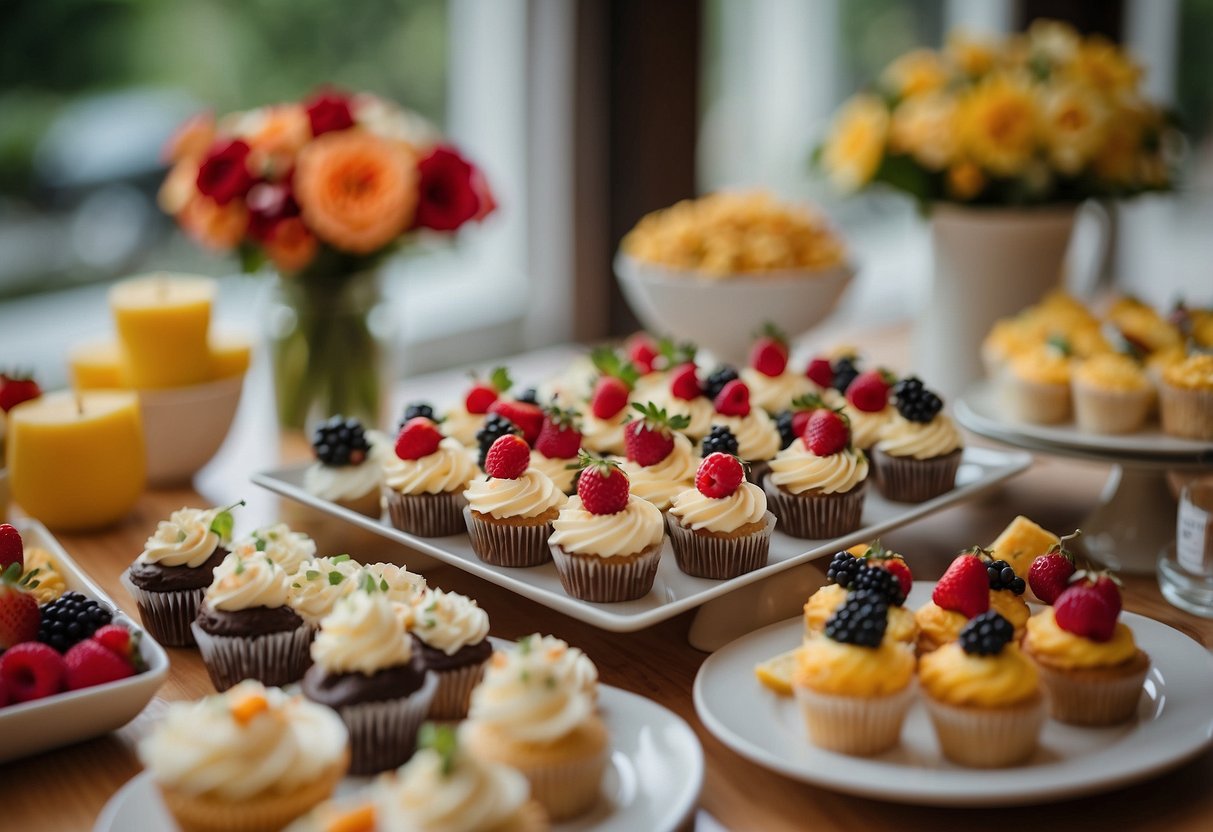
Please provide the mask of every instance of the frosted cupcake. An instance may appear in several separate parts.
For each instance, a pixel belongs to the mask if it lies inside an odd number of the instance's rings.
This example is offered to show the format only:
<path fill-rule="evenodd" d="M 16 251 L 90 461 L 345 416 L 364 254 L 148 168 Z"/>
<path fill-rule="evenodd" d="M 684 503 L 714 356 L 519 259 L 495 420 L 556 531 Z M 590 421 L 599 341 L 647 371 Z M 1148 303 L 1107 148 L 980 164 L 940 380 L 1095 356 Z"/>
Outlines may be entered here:
<path fill-rule="evenodd" d="M 698 376 L 698 369 L 693 361 L 688 361 L 673 368 L 668 374 L 666 388 L 654 394 L 654 401 L 665 408 L 671 417 L 682 417 L 686 419 L 686 425 L 681 429 L 682 433 L 694 442 L 699 440 L 708 434 L 716 414 L 713 401 L 704 394 L 703 386 Z"/>
<path fill-rule="evenodd" d="M 348 757 L 346 728 L 332 711 L 249 680 L 222 694 L 193 702 L 170 704 L 164 717 L 138 747 L 139 758 L 153 778 L 170 813 L 185 832 L 270 832 L 281 828 L 328 797 L 347 770 Z"/>
<path fill-rule="evenodd" d="M 336 415 L 315 428 L 312 441 L 316 462 L 307 468 L 304 474 L 303 487 L 309 494 L 373 518 L 381 517 L 380 488 L 383 475 L 382 467 L 383 449 L 376 451 L 360 420 Z"/>
<path fill-rule="evenodd" d="M 1007 370 L 1000 377 L 1000 403 L 1010 419 L 1033 424 L 1053 424 L 1068 421 L 1071 415 L 1071 380 L 1072 362 L 1069 346 L 1063 342 L 1054 341 L 1020 353 L 1010 361 Z"/>
<path fill-rule="evenodd" d="M 842 407 L 843 413 L 848 419 L 851 430 L 853 446 L 867 453 L 876 443 L 885 425 L 892 420 L 896 413 L 889 396 L 893 377 L 887 371 L 878 369 L 863 372 L 848 386 Z"/>
<path fill-rule="evenodd" d="M 582 431 L 583 446 L 596 453 L 621 455 L 625 452 L 624 429 L 630 417 L 629 403 L 639 374 L 631 363 L 620 358 L 613 350 L 604 347 L 594 351 L 591 357 L 600 374 L 595 382 L 585 414 Z"/>
<path fill-rule="evenodd" d="M 670 416 L 665 409 L 649 402 L 644 404 L 633 403 L 634 418 L 625 428 L 626 459 L 622 464 L 622 469 L 628 476 L 632 493 L 639 498 L 647 500 L 663 511 L 670 507 L 673 498 L 690 486 L 694 479 L 699 462 L 689 439 L 678 432 L 688 424 L 686 417 Z"/>
<path fill-rule="evenodd" d="M 1116 354 L 1105 354 L 1079 362 L 1072 373 L 1071 388 L 1074 412 L 1078 427 L 1085 431 L 1103 434 L 1120 434 L 1133 432 L 1142 428 L 1149 416 L 1154 400 L 1153 386 L 1139 364 L 1128 356 Z"/>
<path fill-rule="evenodd" d="M 439 537 L 460 533 L 464 527 L 462 511 L 465 503 L 462 493 L 476 473 L 475 463 L 465 448 L 455 439 L 441 436 L 434 422 L 422 416 L 407 422 L 402 428 L 395 444 L 395 457 L 385 463 L 384 494 L 392 524 L 397 529 L 423 537 Z"/>
<path fill-rule="evenodd" d="M 788 369 L 789 350 L 786 336 L 768 322 L 752 347 L 749 357 L 749 365 L 741 371 L 740 378 L 749 387 L 751 403 L 773 415 L 790 407 L 795 399 L 814 391 L 815 385 L 803 374 Z"/>
<path fill-rule="evenodd" d="M 795 537 L 817 539 L 837 537 L 857 529 L 861 522 L 869 468 L 866 455 L 851 445 L 849 426 L 842 415 L 828 408 L 812 412 L 803 436 L 777 454 L 764 481 L 764 488 L 782 531 Z"/>
<path fill-rule="evenodd" d="M 987 565 L 980 555 L 983 550 L 976 547 L 957 556 L 937 583 L 932 593 L 932 600 L 917 611 L 914 616 L 919 628 L 917 652 L 922 655 L 955 641 L 969 620 L 989 610 L 991 595 Z"/>
<path fill-rule="evenodd" d="M 770 462 L 781 448 L 780 433 L 774 422 L 764 409 L 750 406 L 748 386 L 738 379 L 725 384 L 713 401 L 717 412 L 712 422 L 713 426 L 722 425 L 728 428 L 738 442 L 738 456 L 749 464 L 748 476 L 751 482 L 760 484 Z"/>
<path fill-rule="evenodd" d="M 456 593 L 447 593 L 435 588 L 426 591 L 414 604 L 411 631 L 424 665 L 438 679 L 438 686 L 429 711 L 429 719 L 461 719 L 466 716 L 472 690 L 482 677 L 484 667 L 494 651 L 488 639 L 489 621 L 487 614 L 474 600 Z"/>
<path fill-rule="evenodd" d="M 1213 440 L 1213 355 L 1197 354 L 1165 368 L 1162 372 L 1162 383 L 1160 389 L 1160 416 L 1164 432 L 1177 436 L 1201 440 Z"/>
<path fill-rule="evenodd" d="M 330 557 L 314 558 L 301 564 L 291 576 L 288 586 L 288 603 L 305 621 L 317 627 L 320 621 L 332 612 L 338 600 L 347 596 L 357 588 L 355 577 L 362 567 L 347 554 Z"/>
<path fill-rule="evenodd" d="M 942 402 L 938 396 L 925 388 L 916 377 L 900 380 L 893 388 L 897 413 L 883 428 L 871 452 L 876 484 L 884 497 L 893 501 L 914 503 L 923 502 L 945 493 L 953 488 L 962 457 L 963 441 L 951 418 L 941 412 Z"/>
<path fill-rule="evenodd" d="M 486 380 L 473 375 L 473 382 L 460 404 L 445 412 L 439 426 L 442 433 L 467 447 L 475 447 L 477 442 L 476 435 L 484 425 L 490 408 L 511 386 L 512 382 L 506 367 L 495 367 Z"/>
<path fill-rule="evenodd" d="M 732 578 L 766 565 L 769 555 L 770 535 L 775 526 L 775 516 L 768 511 L 766 498 L 761 488 L 745 481 L 743 467 L 735 457 L 715 452 L 705 459 L 698 469 L 694 487 L 685 490 L 674 498 L 667 517 L 667 525 L 677 565 L 685 574 L 714 579 Z"/>
<path fill-rule="evenodd" d="M 913 584 L 912 573 L 902 557 L 885 549 L 878 540 L 869 545 L 861 544 L 834 555 L 826 573 L 828 583 L 813 593 L 803 607 L 806 639 L 819 636 L 830 619 L 855 591 L 876 589 L 883 592 L 888 608 L 885 638 L 913 647 L 917 640 L 918 626 L 913 613 L 903 605 Z M 895 584 L 880 576 L 871 574 L 872 569 L 883 570 L 893 577 Z"/>
<path fill-rule="evenodd" d="M 317 549 L 315 541 L 302 532 L 294 532 L 284 522 L 256 530 L 232 544 L 231 551 L 246 559 L 254 558 L 259 552 L 288 574 L 292 574 L 305 562 L 315 558 Z"/>
<path fill-rule="evenodd" d="M 428 588 L 424 577 L 396 564 L 380 563 L 365 564 L 361 570 L 372 575 L 376 582 L 379 590 L 395 603 L 411 606 L 419 600 Z"/>
<path fill-rule="evenodd" d="M 546 410 L 543 424 L 530 456 L 530 464 L 532 468 L 545 474 L 565 494 L 575 493 L 575 478 L 577 459 L 582 443 L 580 413 L 571 409 L 562 409 L 554 405 Z"/>
<path fill-rule="evenodd" d="M 585 814 L 598 800 L 600 785 L 610 756 L 609 731 L 597 715 L 592 698 L 563 670 L 564 652 L 557 646 L 542 646 L 525 637 L 512 649 L 496 653 L 487 668 L 483 682 L 473 692 L 469 716 L 462 728 L 463 738 L 470 753 L 482 761 L 512 766 L 528 779 L 533 796 L 555 822 Z"/>

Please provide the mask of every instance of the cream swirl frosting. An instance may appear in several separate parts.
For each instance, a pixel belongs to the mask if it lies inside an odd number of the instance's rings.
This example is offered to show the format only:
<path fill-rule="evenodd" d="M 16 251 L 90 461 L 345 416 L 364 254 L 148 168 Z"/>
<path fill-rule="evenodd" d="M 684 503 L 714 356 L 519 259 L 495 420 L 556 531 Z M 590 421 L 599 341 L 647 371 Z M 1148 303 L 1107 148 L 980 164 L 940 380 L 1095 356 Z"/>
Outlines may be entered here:
<path fill-rule="evenodd" d="M 600 419 L 591 412 L 584 415 L 582 433 L 584 447 L 599 453 L 623 454 L 625 448 L 624 429 L 632 411 L 626 406 L 609 419 Z"/>
<path fill-rule="evenodd" d="M 476 474 L 475 463 L 466 450 L 457 440 L 447 437 L 440 442 L 435 452 L 415 460 L 404 460 L 394 456 L 384 464 L 385 482 L 388 488 L 401 493 L 411 495 L 461 492 Z"/>
<path fill-rule="evenodd" d="M 530 797 L 530 784 L 520 772 L 504 764 L 479 760 L 459 748 L 449 762 L 435 749 L 426 748 L 418 751 L 393 779 L 384 778 L 377 786 L 375 792 L 376 816 L 380 832 L 489 832 L 508 828 Z"/>
<path fill-rule="evenodd" d="M 206 602 L 213 610 L 238 611 L 258 607 L 277 608 L 288 604 L 290 578 L 287 572 L 259 552 L 253 558 L 246 558 L 234 552 L 228 554 L 214 572 L 214 577 L 205 594 Z"/>
<path fill-rule="evenodd" d="M 818 456 L 806 447 L 802 438 L 797 438 L 787 449 L 781 450 L 771 464 L 770 481 L 795 495 L 811 490 L 828 494 L 849 492 L 865 480 L 869 471 L 868 459 L 862 451 L 847 449 L 824 457 Z"/>
<path fill-rule="evenodd" d="M 717 532 L 731 532 L 742 526 L 764 521 L 767 509 L 766 495 L 760 487 L 743 481 L 733 494 L 722 498 L 708 497 L 694 488 L 684 490 L 674 500 L 669 512 L 672 516 L 677 517 L 684 528 Z"/>
<path fill-rule="evenodd" d="M 495 653 L 487 668 L 483 682 L 473 691 L 468 718 L 500 731 L 518 742 L 543 744 L 555 742 L 571 733 L 594 714 L 593 699 L 561 668 L 559 651 L 535 643 L 532 638 L 522 638 L 513 649 Z"/>
<path fill-rule="evenodd" d="M 563 491 L 558 488 L 552 480 L 540 471 L 529 469 L 516 479 L 508 479 L 492 477 L 473 479 L 464 492 L 464 496 L 472 510 L 496 518 L 518 517 L 531 518 L 563 505 L 567 498 Z"/>
<path fill-rule="evenodd" d="M 433 587 L 419 597 L 415 604 L 412 631 L 423 643 L 450 656 L 466 646 L 480 643 L 489 635 L 489 620 L 486 612 L 480 608 L 475 600 L 456 593 L 448 593 Z"/>
<path fill-rule="evenodd" d="M 583 651 L 554 636 L 535 634 L 527 637 L 533 649 L 544 653 L 550 662 L 553 670 L 558 677 L 584 692 L 592 699 L 596 699 L 597 695 L 598 672 L 595 664 Z"/>
<path fill-rule="evenodd" d="M 332 612 L 320 622 L 320 630 L 311 646 L 311 654 L 315 663 L 330 673 L 360 673 L 369 676 L 384 669 L 408 664 L 412 658 L 411 643 L 405 632 L 406 615 L 384 593 L 357 591 L 338 601 Z"/>
<path fill-rule="evenodd" d="M 707 435 L 717 415 L 712 401 L 704 396 L 698 396 L 689 400 L 676 397 L 667 390 L 654 398 L 655 402 L 664 407 L 671 416 L 685 416 L 690 422 L 681 432 L 692 440 L 697 440 Z"/>
<path fill-rule="evenodd" d="M 274 525 L 256 530 L 232 545 L 231 551 L 247 559 L 262 554 L 290 574 L 294 573 L 303 562 L 313 559 L 316 555 L 316 543 L 304 533 L 294 532 L 284 523 Z"/>
<path fill-rule="evenodd" d="M 896 413 L 894 407 L 888 406 L 879 411 L 873 412 L 861 411 L 848 402 L 843 407 L 845 414 L 849 420 L 853 445 L 862 450 L 868 450 L 879 440 L 881 430 Z"/>
<path fill-rule="evenodd" d="M 738 456 L 748 461 L 766 461 L 772 459 L 780 449 L 780 436 L 777 428 L 768 414 L 760 408 L 754 406 L 746 416 L 728 416 L 717 413 L 712 420 L 712 425 L 725 425 L 738 441 Z"/>
<path fill-rule="evenodd" d="M 317 558 L 304 562 L 291 577 L 289 587 L 288 602 L 301 616 L 313 623 L 320 621 L 332 611 L 337 601 L 353 592 L 357 586 L 356 576 L 361 566 L 346 555 Z"/>
<path fill-rule="evenodd" d="M 225 801 L 238 801 L 264 794 L 288 793 L 314 782 L 343 759 L 348 739 L 346 728 L 334 710 L 289 696 L 277 688 L 266 688 L 254 680 L 245 680 L 224 693 L 197 701 L 171 704 L 162 722 L 138 745 L 141 762 L 158 782 L 190 795 L 211 795 Z M 248 709 L 249 700 L 265 707 Z"/>
<path fill-rule="evenodd" d="M 742 370 L 740 376 L 750 390 L 750 404 L 772 413 L 789 408 L 793 400 L 815 390 L 816 385 L 803 374 L 786 371 L 777 376 L 769 376 L 753 368 L 747 367 Z"/>
<path fill-rule="evenodd" d="M 897 414 L 882 429 L 876 448 L 893 457 L 910 457 L 921 460 L 944 456 L 962 447 L 962 439 L 952 420 L 946 414 L 939 414 L 930 422 L 924 424 L 909 421 Z"/>
<path fill-rule="evenodd" d="M 662 461 L 650 466 L 643 466 L 631 461 L 623 461 L 622 468 L 629 477 L 632 494 L 653 504 L 663 510 L 669 506 L 675 497 L 693 482 L 700 460 L 687 437 L 674 433 L 674 445 L 670 453 Z"/>
<path fill-rule="evenodd" d="M 185 566 L 195 568 L 206 562 L 223 542 L 218 534 L 210 529 L 218 511 L 213 509 L 182 508 L 172 513 L 168 520 L 160 521 L 153 535 L 147 539 L 144 550 L 139 557 L 140 561 L 160 564 L 167 567 Z"/>
<path fill-rule="evenodd" d="M 548 476 L 559 490 L 567 494 L 572 492 L 576 469 L 569 466 L 576 464 L 576 458 L 548 458 L 538 451 L 532 450 L 530 456 L 530 467 Z"/>
<path fill-rule="evenodd" d="M 476 434 L 484 425 L 486 414 L 473 414 L 468 412 L 464 406 L 457 406 L 446 413 L 439 425 L 439 429 L 445 436 L 453 438 L 461 444 L 467 446 L 474 446 L 476 442 Z"/>
<path fill-rule="evenodd" d="M 371 455 L 362 463 L 355 465 L 329 466 L 317 462 L 305 470 L 303 486 L 307 492 L 321 499 L 333 501 L 340 500 L 355 500 L 379 488 L 384 476 L 382 462 L 384 454 L 376 454 L 373 445 Z"/>
<path fill-rule="evenodd" d="M 385 593 L 392 602 L 411 606 L 424 594 L 427 584 L 423 576 L 391 563 L 376 563 L 364 565 L 363 571 L 373 576 L 381 591 Z"/>
<path fill-rule="evenodd" d="M 550 544 L 558 545 L 568 553 L 596 555 L 600 557 L 613 557 L 637 554 L 661 542 L 664 531 L 661 511 L 651 503 L 633 496 L 629 497 L 626 507 L 618 513 L 609 515 L 596 515 L 586 510 L 579 496 L 572 496 L 553 523 L 554 532 L 549 539 Z"/>

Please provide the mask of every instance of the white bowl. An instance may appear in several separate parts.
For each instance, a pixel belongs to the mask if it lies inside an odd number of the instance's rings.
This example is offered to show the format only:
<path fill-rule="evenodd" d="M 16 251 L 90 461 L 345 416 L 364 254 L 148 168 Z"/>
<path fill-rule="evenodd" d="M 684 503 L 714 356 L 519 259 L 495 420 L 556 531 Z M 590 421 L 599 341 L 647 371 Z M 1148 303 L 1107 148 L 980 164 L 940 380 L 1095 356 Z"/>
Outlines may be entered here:
<path fill-rule="evenodd" d="M 238 406 L 243 386 L 243 374 L 200 384 L 174 388 L 138 390 L 146 445 L 148 484 L 155 486 L 175 485 L 186 482 L 214 456 L 226 438 Z"/>
<path fill-rule="evenodd" d="M 710 352 L 718 360 L 738 364 L 744 363 L 753 338 L 768 321 L 793 338 L 824 320 L 832 311 L 855 274 L 849 263 L 813 272 L 794 270 L 711 278 L 633 259 L 620 253 L 615 257 L 615 271 L 627 302 L 646 328 L 655 334 L 691 341 Z"/>

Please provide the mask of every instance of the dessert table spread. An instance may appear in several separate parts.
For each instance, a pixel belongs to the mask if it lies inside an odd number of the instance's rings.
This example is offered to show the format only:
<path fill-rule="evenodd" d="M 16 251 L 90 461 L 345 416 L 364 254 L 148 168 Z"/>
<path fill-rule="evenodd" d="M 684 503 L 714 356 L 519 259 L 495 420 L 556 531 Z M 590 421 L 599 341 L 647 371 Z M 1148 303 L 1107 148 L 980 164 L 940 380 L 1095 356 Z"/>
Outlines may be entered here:
<path fill-rule="evenodd" d="M 979 825 L 989 830 L 1022 829 L 1025 821 L 1042 828 L 1091 828 L 1114 824 L 1122 828 L 1213 829 L 1213 752 L 1208 752 L 1166 775 L 1110 793 L 1027 810 L 949 809 L 904 806 L 839 794 L 784 778 L 740 757 L 715 739 L 697 718 L 691 696 L 692 682 L 706 656 L 687 642 L 693 611 L 637 633 L 615 633 L 599 630 L 450 566 L 426 572 L 431 583 L 474 597 L 489 614 L 493 636 L 511 640 L 537 631 L 555 635 L 584 650 L 597 664 L 603 682 L 651 698 L 688 720 L 702 742 L 708 764 L 698 818 L 703 828 L 754 829 L 958 829 Z M 214 692 L 197 650 L 170 648 L 171 669 L 166 684 L 140 716 L 115 734 L 0 766 L 1 828 L 31 832 L 90 829 L 107 800 L 141 770 L 133 748 L 170 701 L 197 698 Z M 1064 532 L 1076 527 L 1097 501 L 1107 473 L 1107 465 L 1040 455 L 1031 470 L 982 500 L 957 506 L 890 534 L 885 543 L 908 556 L 917 578 L 937 579 L 958 550 L 972 544 L 988 544 L 1016 514 L 1025 514 L 1049 529 Z M 200 492 L 190 487 L 147 491 L 126 520 L 100 533 L 60 533 L 56 536 L 79 565 L 129 613 L 135 606 L 118 580 L 158 520 L 183 505 L 221 504 L 256 491 L 247 481 L 261 461 L 241 453 L 225 453 L 199 480 Z M 1213 621 L 1196 618 L 1165 603 L 1152 577 L 1125 577 L 1124 608 L 1169 624 L 1207 647 L 1213 644 Z M 863 336 L 864 352 L 897 368 L 908 333 L 900 329 Z M 272 418 L 239 421 L 235 430 L 264 434 L 231 439 L 272 443 Z M 289 437 L 280 441 L 276 463 L 305 459 L 309 449 L 302 439 Z M 272 519 L 273 499 L 261 492 L 240 524 Z M 855 343 L 855 332 L 815 336 L 814 341 Z M 247 396 L 246 408 L 269 409 L 269 396 Z M 409 396 L 426 395 L 425 380 L 408 381 Z M 258 379 L 251 375 L 247 392 L 251 393 Z"/>

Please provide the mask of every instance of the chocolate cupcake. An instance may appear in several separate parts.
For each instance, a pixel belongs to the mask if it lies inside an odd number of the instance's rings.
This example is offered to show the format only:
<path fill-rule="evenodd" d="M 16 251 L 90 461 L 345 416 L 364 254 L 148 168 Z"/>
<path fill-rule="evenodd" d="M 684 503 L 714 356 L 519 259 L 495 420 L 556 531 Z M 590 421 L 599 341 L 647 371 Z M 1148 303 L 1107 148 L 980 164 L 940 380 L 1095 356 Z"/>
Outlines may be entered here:
<path fill-rule="evenodd" d="M 488 639 L 489 623 L 487 614 L 471 599 L 457 593 L 446 593 L 439 589 L 429 589 L 419 599 L 414 608 L 412 632 L 416 647 L 426 667 L 438 678 L 438 688 L 429 710 L 429 719 L 465 719 L 472 690 L 481 679 L 485 665 L 491 657 L 493 649 Z"/>
<path fill-rule="evenodd" d="M 158 641 L 167 646 L 190 646 L 195 643 L 191 628 L 206 589 L 211 584 L 214 570 L 227 556 L 233 520 L 230 510 L 182 508 L 171 514 L 169 519 L 159 523 L 155 532 L 145 543 L 145 549 L 122 575 L 122 582 L 136 603 L 144 627 Z"/>

